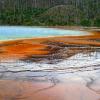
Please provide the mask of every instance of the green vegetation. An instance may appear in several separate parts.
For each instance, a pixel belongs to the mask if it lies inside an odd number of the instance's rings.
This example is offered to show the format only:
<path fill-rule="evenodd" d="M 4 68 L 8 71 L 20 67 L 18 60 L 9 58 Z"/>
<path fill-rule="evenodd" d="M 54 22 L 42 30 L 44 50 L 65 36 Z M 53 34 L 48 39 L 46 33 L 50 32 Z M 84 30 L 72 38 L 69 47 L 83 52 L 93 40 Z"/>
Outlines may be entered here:
<path fill-rule="evenodd" d="M 82 19 L 82 14 L 80 10 L 79 9 L 74 7 L 75 6 L 69 5 L 58 5 L 60 6 L 53 7 L 49 9 L 41 15 L 40 19 L 41 19 L 43 23 L 47 23 L 49 25 L 79 25 L 80 21 L 81 17 Z M 74 13 L 71 13 L 72 12 Z"/>
<path fill-rule="evenodd" d="M 27 10 L 23 10 L 23 11 L 16 9 L 15 11 L 11 10 L 7 10 L 9 9 L 2 11 L 2 13 L 0 15 L 0 24 L 2 25 L 6 25 L 4 24 L 9 25 L 39 25 L 40 23 L 37 18 L 39 14 L 43 13 L 45 10 L 45 9 L 36 8 L 32 9 L 28 8 Z"/>
<path fill-rule="evenodd" d="M 1 0 L 0 3 L 0 25 L 36 25 L 34 26 L 41 25 L 39 26 L 48 25 L 68 25 L 91 26 L 95 26 L 100 27 L 100 0 L 59 0 L 59 3 L 58 0 L 38 0 Z"/>
<path fill-rule="evenodd" d="M 80 24 L 83 26 L 91 26 L 91 21 L 89 20 L 82 20 Z"/>

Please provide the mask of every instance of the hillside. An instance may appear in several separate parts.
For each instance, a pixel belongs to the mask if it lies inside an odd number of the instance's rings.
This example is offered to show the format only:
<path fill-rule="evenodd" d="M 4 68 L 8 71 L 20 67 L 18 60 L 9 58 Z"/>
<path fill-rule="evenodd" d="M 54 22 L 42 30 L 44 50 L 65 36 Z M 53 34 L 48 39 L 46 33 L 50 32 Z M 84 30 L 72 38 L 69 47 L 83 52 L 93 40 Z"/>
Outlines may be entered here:
<path fill-rule="evenodd" d="M 0 0 L 0 25 L 74 25 L 91 26 L 100 26 L 100 0 Z"/>
<path fill-rule="evenodd" d="M 47 23 L 49 24 L 47 25 L 66 25 L 66 24 L 70 25 L 73 24 L 71 25 L 75 24 L 79 24 L 82 17 L 82 13 L 81 13 L 80 9 L 73 7 L 75 6 L 69 5 L 58 5 L 60 6 L 56 6 L 49 9 L 42 14 L 40 18 L 42 21 L 42 22 Z"/>

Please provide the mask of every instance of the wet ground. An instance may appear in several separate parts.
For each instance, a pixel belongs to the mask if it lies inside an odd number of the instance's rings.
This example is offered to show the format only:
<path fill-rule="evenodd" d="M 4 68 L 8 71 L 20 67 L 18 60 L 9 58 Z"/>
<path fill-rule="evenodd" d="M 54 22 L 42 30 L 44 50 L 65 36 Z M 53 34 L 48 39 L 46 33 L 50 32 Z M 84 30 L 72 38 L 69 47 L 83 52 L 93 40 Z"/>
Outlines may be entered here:
<path fill-rule="evenodd" d="M 0 100 L 100 100 L 100 33 L 98 32 L 91 32 L 91 35 L 85 36 L 71 36 L 53 37 L 47 38 L 29 39 L 25 39 L 13 41 L 10 41 L 0 42 Z"/>

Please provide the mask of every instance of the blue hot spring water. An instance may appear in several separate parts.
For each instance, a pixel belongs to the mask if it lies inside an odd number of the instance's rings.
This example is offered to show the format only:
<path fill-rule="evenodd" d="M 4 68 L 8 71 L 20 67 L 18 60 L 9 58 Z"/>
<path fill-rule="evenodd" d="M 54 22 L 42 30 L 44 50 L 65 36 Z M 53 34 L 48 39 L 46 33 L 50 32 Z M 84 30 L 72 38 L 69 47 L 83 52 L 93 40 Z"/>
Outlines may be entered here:
<path fill-rule="evenodd" d="M 0 41 L 5 40 L 12 40 L 17 39 L 32 38 L 42 37 L 57 36 L 74 36 L 83 35 L 87 35 L 88 33 L 83 31 L 69 30 L 60 29 L 48 28 L 33 27 L 26 27 L 22 26 L 24 27 L 20 26 L 22 27 L 16 26 L 0 26 Z"/>

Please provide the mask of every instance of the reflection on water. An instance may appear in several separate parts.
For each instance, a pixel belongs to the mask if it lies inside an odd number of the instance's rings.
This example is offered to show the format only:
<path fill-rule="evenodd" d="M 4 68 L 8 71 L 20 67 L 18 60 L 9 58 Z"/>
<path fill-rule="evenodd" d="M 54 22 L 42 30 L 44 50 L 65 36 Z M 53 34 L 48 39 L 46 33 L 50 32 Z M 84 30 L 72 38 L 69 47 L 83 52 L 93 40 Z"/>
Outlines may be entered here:
<path fill-rule="evenodd" d="M 53 100 L 100 100 L 100 44 L 98 40 L 100 39 L 100 35 L 96 33 L 96 35 L 86 36 L 64 37 L 55 38 L 41 39 L 37 39 L 21 40 L 9 42 L 4 42 L 0 44 L 0 100 Z"/>

